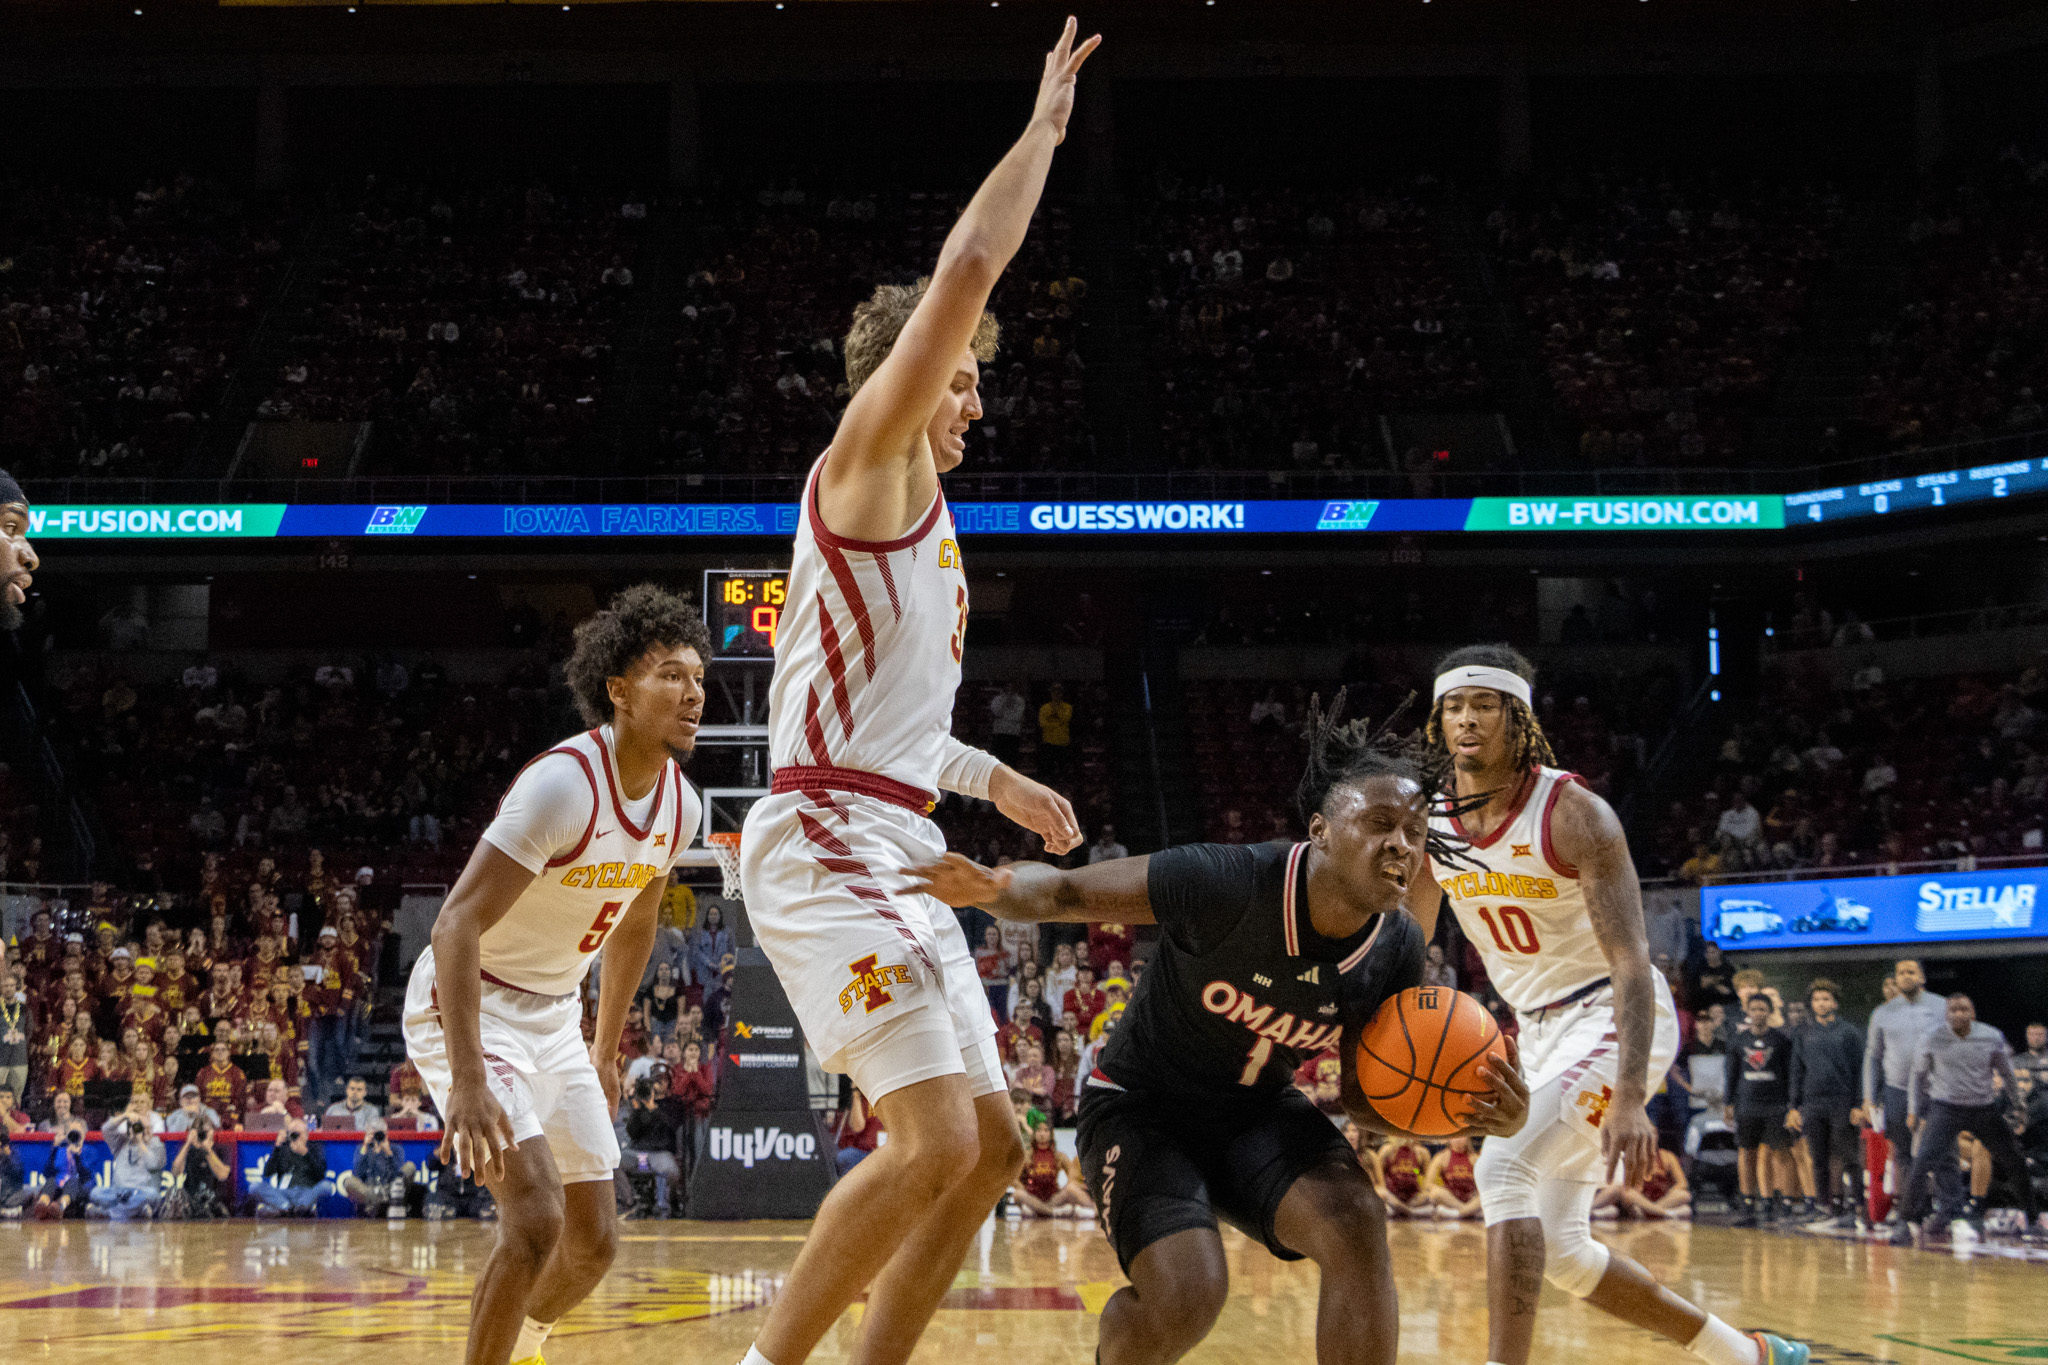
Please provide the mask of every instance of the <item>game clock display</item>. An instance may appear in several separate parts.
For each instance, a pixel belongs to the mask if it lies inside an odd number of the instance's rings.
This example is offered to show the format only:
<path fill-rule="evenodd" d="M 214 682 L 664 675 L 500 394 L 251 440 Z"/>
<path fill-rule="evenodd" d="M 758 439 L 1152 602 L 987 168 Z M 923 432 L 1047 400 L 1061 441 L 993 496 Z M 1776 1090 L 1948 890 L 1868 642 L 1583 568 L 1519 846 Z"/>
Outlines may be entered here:
<path fill-rule="evenodd" d="M 787 592 L 788 572 L 783 570 L 732 570 L 706 571 L 703 599 L 705 619 L 712 638 L 714 659 L 772 659 Z"/>

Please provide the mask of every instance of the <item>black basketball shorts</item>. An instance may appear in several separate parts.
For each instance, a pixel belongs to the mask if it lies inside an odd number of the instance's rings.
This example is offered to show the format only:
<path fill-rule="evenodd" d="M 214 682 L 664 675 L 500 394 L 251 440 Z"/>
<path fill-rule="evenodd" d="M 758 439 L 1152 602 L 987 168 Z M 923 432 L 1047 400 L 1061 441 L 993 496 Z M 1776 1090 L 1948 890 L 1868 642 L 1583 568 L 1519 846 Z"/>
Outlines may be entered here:
<path fill-rule="evenodd" d="M 1273 1224 L 1281 1201 L 1299 1176 L 1328 1162 L 1357 1164 L 1336 1125 L 1292 1087 L 1249 1103 L 1182 1096 L 1168 1097 L 1088 1086 L 1079 1107 L 1077 1141 L 1081 1167 L 1101 1225 L 1126 1273 L 1140 1251 L 1175 1232 L 1217 1226 L 1218 1216 L 1260 1242 L 1282 1260 L 1302 1259 L 1278 1240 Z"/>
<path fill-rule="evenodd" d="M 1796 1135 L 1784 1126 L 1788 1109 L 1778 1109 L 1746 1112 L 1738 1108 L 1736 1118 L 1738 1146 L 1744 1150 L 1765 1146 L 1781 1150 L 1791 1148 Z"/>

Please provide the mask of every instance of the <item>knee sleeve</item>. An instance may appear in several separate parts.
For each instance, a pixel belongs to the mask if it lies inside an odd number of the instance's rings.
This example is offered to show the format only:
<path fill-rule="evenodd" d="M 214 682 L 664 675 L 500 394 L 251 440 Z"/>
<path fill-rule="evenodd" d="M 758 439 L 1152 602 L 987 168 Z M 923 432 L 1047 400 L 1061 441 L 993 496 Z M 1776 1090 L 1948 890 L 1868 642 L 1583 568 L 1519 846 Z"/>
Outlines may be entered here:
<path fill-rule="evenodd" d="M 1525 1153 L 1497 1138 L 1487 1142 L 1474 1164 L 1474 1180 L 1480 1193 L 1484 1219 L 1487 1227 L 1508 1220 L 1539 1217 L 1537 1194 L 1540 1171 Z"/>
<path fill-rule="evenodd" d="M 1583 1299 L 1597 1287 L 1608 1266 L 1611 1252 L 1591 1236 L 1590 1213 L 1597 1186 L 1584 1183 L 1553 1182 L 1541 1188 L 1537 1200 L 1546 1244 L 1546 1278 L 1561 1290 Z"/>

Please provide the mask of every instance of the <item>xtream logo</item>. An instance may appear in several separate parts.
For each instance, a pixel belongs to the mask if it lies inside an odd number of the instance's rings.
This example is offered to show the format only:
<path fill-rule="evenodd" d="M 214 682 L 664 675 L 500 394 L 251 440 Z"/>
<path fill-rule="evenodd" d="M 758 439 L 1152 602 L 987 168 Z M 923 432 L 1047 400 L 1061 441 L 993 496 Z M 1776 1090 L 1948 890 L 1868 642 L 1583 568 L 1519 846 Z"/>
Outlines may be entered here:
<path fill-rule="evenodd" d="M 736 1131 L 726 1127 L 712 1127 L 708 1141 L 709 1158 L 718 1161 L 736 1161 L 750 1170 L 757 1161 L 809 1161 L 817 1155 L 816 1139 L 811 1135 L 786 1133 L 775 1126 Z"/>

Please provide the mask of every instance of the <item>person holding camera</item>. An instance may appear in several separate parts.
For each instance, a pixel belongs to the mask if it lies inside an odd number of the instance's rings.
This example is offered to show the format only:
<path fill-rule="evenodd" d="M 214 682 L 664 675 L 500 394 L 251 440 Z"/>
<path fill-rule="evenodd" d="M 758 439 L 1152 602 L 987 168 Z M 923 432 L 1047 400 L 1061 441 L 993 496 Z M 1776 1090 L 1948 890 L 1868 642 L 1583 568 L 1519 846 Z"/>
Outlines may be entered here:
<path fill-rule="evenodd" d="M 661 1101 L 666 1098 L 667 1078 L 665 1067 L 662 1072 L 659 1096 L 654 1079 L 640 1079 L 633 1084 L 630 1109 L 625 1118 L 627 1143 L 619 1170 L 621 1195 L 634 1201 L 625 1217 L 645 1219 L 654 1216 L 662 1181 L 666 1181 L 671 1214 L 681 1195 L 681 1168 L 675 1156 L 677 1133 L 676 1116 Z"/>
<path fill-rule="evenodd" d="M 123 1222 L 154 1216 L 161 1193 L 161 1176 L 166 1163 L 163 1142 L 152 1130 L 156 1119 L 145 1093 L 134 1093 L 124 1113 L 104 1126 L 103 1138 L 109 1150 L 109 1184 L 92 1186 L 88 1196 L 92 1212 Z"/>
<path fill-rule="evenodd" d="M 202 1116 L 187 1126 L 187 1136 L 171 1166 L 173 1190 L 165 1205 L 163 1216 L 168 1219 L 216 1219 L 230 1216 L 232 1200 L 232 1168 L 215 1143 L 215 1123 Z"/>
<path fill-rule="evenodd" d="M 312 1150 L 306 1122 L 295 1119 L 280 1133 L 275 1147 L 263 1166 L 261 1181 L 252 1187 L 250 1193 L 257 1206 L 256 1213 L 286 1213 L 314 1216 L 321 1200 L 336 1191 L 327 1176 L 324 1152 Z"/>
<path fill-rule="evenodd" d="M 409 1189 L 416 1169 L 391 1144 L 387 1123 L 381 1118 L 371 1118 L 368 1122 L 362 1141 L 352 1163 L 352 1170 L 340 1178 L 340 1189 L 357 1207 L 359 1213 L 373 1216 L 376 1211 L 387 1211 L 398 1218 L 406 1215 Z"/>
<path fill-rule="evenodd" d="M 45 1184 L 38 1190 L 32 1216 L 40 1220 L 52 1221 L 69 1216 L 80 1218 L 99 1173 L 95 1161 L 84 1149 L 85 1130 L 82 1120 L 69 1118 L 52 1146 L 45 1172 Z"/>

